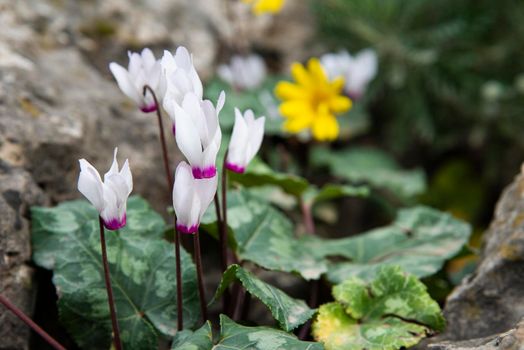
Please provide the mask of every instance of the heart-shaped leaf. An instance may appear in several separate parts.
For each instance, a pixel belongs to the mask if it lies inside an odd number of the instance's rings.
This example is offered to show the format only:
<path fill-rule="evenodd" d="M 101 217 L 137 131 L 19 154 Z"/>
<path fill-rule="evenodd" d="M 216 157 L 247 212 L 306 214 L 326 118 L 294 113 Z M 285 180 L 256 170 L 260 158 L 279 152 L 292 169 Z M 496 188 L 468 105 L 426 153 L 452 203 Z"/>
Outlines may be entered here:
<path fill-rule="evenodd" d="M 432 330 L 442 331 L 444 327 L 445 322 L 438 305 L 428 294 L 424 285 L 415 276 L 404 274 L 399 266 L 384 266 L 379 270 L 375 279 L 368 284 L 356 277 L 352 278 L 333 288 L 333 295 L 336 301 L 322 306 L 312 328 L 315 339 L 324 343 L 327 350 L 394 350 L 415 345 Z"/>
<path fill-rule="evenodd" d="M 210 350 L 213 346 L 213 336 L 212 331 L 211 324 L 208 320 L 202 327 L 194 332 L 189 330 L 184 330 L 177 333 L 173 340 L 171 348 L 173 350 Z"/>
<path fill-rule="evenodd" d="M 228 286 L 237 280 L 240 281 L 246 290 L 265 304 L 270 310 L 273 316 L 279 323 L 281 328 L 289 332 L 304 323 L 312 317 L 315 311 L 309 308 L 304 301 L 292 298 L 281 290 L 261 280 L 238 265 L 231 265 L 226 271 L 223 276 L 213 300 L 217 300 Z"/>
<path fill-rule="evenodd" d="M 124 347 L 128 349 L 156 348 L 159 334 L 172 337 L 177 329 L 175 258 L 173 245 L 162 239 L 166 224 L 142 199 L 133 196 L 129 201 L 126 227 L 119 231 L 106 231 L 106 238 L 108 257 L 117 312 Z M 98 213 L 85 201 L 64 202 L 55 208 L 32 208 L 34 261 L 39 265 L 53 270 L 53 280 L 59 296 L 60 319 L 79 345 L 86 349 L 100 349 L 109 348 L 111 335 L 110 319 L 101 258 Z M 199 317 L 198 296 L 196 292 L 196 271 L 189 255 L 182 249 L 182 260 L 184 303 L 184 326 L 191 328 Z"/>

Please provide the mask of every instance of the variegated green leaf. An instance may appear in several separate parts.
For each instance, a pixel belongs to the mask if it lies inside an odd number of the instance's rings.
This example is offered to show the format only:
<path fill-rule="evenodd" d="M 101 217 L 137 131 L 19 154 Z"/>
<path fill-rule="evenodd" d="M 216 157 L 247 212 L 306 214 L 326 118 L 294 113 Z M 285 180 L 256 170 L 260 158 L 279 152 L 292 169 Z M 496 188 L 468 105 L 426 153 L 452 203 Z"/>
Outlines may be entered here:
<path fill-rule="evenodd" d="M 440 331 L 444 329 L 445 322 L 438 305 L 428 294 L 424 285 L 415 276 L 404 274 L 399 266 L 384 266 L 379 271 L 375 279 L 369 284 L 358 278 L 354 277 L 334 287 L 333 292 L 336 302 L 326 304 L 320 307 L 318 316 L 313 324 L 313 334 L 316 340 L 323 342 L 328 350 L 394 350 L 415 345 L 430 332 L 434 330 Z"/>
<path fill-rule="evenodd" d="M 185 330 L 178 332 L 174 338 L 172 343 L 171 350 L 210 350 L 213 346 L 213 336 L 212 331 L 211 324 L 208 320 L 201 328 L 195 331 Z"/>
<path fill-rule="evenodd" d="M 122 340 L 126 349 L 156 348 L 159 335 L 172 336 L 176 333 L 176 294 L 175 259 L 173 245 L 162 239 L 165 224 L 159 215 L 152 210 L 143 199 L 135 197 L 129 199 L 126 227 L 119 231 L 106 231 L 108 257 Z M 53 280 L 59 296 L 60 319 L 79 345 L 86 349 L 109 349 L 111 330 L 106 290 L 104 285 L 100 246 L 98 215 L 89 203 L 82 201 L 65 202 L 54 208 L 32 208 L 33 229 L 32 236 L 35 262 L 41 266 L 53 270 Z M 183 289 L 184 293 L 184 326 L 191 327 L 199 317 L 198 297 L 196 293 L 196 283 L 195 268 L 188 254 L 182 250 Z"/>
<path fill-rule="evenodd" d="M 226 316 L 221 315 L 220 319 L 221 327 L 221 336 L 219 342 L 213 348 L 213 350 L 242 350 L 246 349 L 253 350 L 323 350 L 324 348 L 321 343 L 307 342 L 298 340 L 295 336 L 286 332 L 267 327 L 247 327 L 237 324 Z"/>
<path fill-rule="evenodd" d="M 334 283 L 339 283 L 352 276 L 357 276 L 368 280 L 374 277 L 378 268 L 388 264 L 400 265 L 405 271 L 420 277 L 430 276 L 442 268 L 445 261 L 457 255 L 468 241 L 471 233 L 470 225 L 446 213 L 423 206 L 400 210 L 396 220 L 390 225 L 369 231 L 358 236 L 333 240 L 309 239 L 310 244 L 309 249 L 319 256 L 329 257 L 334 256 L 348 258 L 348 262 L 338 262 L 330 263 L 327 278 Z"/>
<path fill-rule="evenodd" d="M 234 235 L 236 252 L 240 260 L 249 260 L 265 268 L 273 270 L 298 273 L 306 279 L 317 279 L 327 271 L 327 261 L 322 257 L 317 257 L 313 252 L 309 251 L 309 245 L 302 244 L 300 240 L 294 238 L 294 232 L 292 223 L 285 215 L 265 202 L 253 196 L 247 191 L 228 191 L 228 225 L 232 230 Z M 216 221 L 214 208 L 210 208 L 201 222 L 205 225 L 209 225 Z"/>
<path fill-rule="evenodd" d="M 289 332 L 304 323 L 312 317 L 315 311 L 309 308 L 304 301 L 292 298 L 281 290 L 261 280 L 238 265 L 231 265 L 225 273 L 215 295 L 214 300 L 217 300 L 228 286 L 236 280 L 240 281 L 246 290 L 265 304 L 270 310 L 274 318 L 278 321 L 281 328 Z"/>
<path fill-rule="evenodd" d="M 424 172 L 420 169 L 410 170 L 402 170 L 391 157 L 385 153 L 377 149 L 360 147 L 362 148 L 352 148 L 341 151 L 335 151 L 324 148 L 315 148 L 312 158 L 317 165 L 324 165 L 328 166 L 333 174 L 354 183 L 368 183 L 377 188 L 383 188 L 402 198 L 409 198 L 424 192 L 426 187 L 426 181 Z"/>
<path fill-rule="evenodd" d="M 255 158 L 250 163 L 245 173 L 241 174 L 237 174 L 233 172 L 229 173 L 230 180 L 233 182 L 239 183 L 246 187 L 258 187 L 268 185 L 273 185 L 281 188 L 285 192 L 295 196 L 299 196 L 307 190 L 309 185 L 307 180 L 299 176 L 291 174 L 275 172 L 267 165 L 259 159 Z"/>
<path fill-rule="evenodd" d="M 235 241 L 233 245 L 239 257 L 243 260 L 250 260 L 267 269 L 298 273 L 306 279 L 318 279 L 325 272 L 330 281 L 338 283 L 352 276 L 358 276 L 368 280 L 374 277 L 377 269 L 383 265 L 394 264 L 399 265 L 408 272 L 420 277 L 432 275 L 440 269 L 446 260 L 456 255 L 468 241 L 471 230 L 470 226 L 446 213 L 433 209 L 421 206 L 399 211 L 398 217 L 392 224 L 352 237 L 340 239 L 324 239 L 312 236 L 295 239 L 292 222 L 283 214 L 247 191 L 229 191 L 228 200 L 228 223 Z M 210 208 L 202 221 L 208 225 L 215 221 L 214 208 Z"/>

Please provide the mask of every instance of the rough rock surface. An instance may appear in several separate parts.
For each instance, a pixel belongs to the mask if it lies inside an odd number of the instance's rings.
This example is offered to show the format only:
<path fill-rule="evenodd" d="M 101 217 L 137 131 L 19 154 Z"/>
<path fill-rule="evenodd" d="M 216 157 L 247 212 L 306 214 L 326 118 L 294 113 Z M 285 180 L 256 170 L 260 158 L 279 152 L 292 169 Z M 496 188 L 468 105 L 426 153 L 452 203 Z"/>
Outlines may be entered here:
<path fill-rule="evenodd" d="M 444 312 L 448 323 L 447 330 L 443 335 L 443 339 L 454 340 L 461 340 L 485 337 L 506 331 L 515 325 L 524 315 L 524 175 L 520 174 L 505 190 L 497 205 L 494 218 L 489 229 L 486 233 L 481 261 L 475 272 L 463 281 L 448 298 Z"/>
<path fill-rule="evenodd" d="M 471 340 L 450 342 L 445 342 L 438 344 L 429 345 L 428 350 L 470 350 L 474 349 L 481 350 L 520 350 L 524 349 L 524 319 L 519 322 L 516 327 L 504 333 L 484 338 Z"/>
<path fill-rule="evenodd" d="M 147 46 L 152 47 L 159 55 L 164 48 L 171 50 L 182 43 L 194 52 L 195 63 L 203 77 L 210 77 L 219 60 L 225 60 L 228 53 L 249 47 L 276 54 L 285 63 L 295 59 L 305 59 L 307 54 L 302 48 L 312 31 L 307 23 L 307 4 L 302 1 L 288 1 L 282 15 L 253 18 L 247 6 L 227 0 L 139 0 L 133 1 L 119 0 L 71 1 L 55 0 L 0 0 L 0 134 L 0 291 L 30 315 L 36 290 L 32 277 L 28 208 L 32 205 L 52 204 L 62 200 L 78 197 L 76 186 L 79 158 L 85 157 L 103 172 L 109 167 L 113 147 L 119 146 L 119 159 L 129 158 L 135 183 L 134 193 L 140 193 L 153 203 L 157 210 L 164 211 L 169 200 L 158 145 L 156 116 L 139 113 L 118 89 L 107 69 L 108 62 L 114 60 L 125 62 L 127 49 L 137 50 Z M 28 329 L 0 306 L 0 349 L 28 349 Z M 243 40 L 241 47 L 232 47 L 233 39 L 239 39 L 239 32 Z M 180 156 L 171 154 L 172 165 Z M 170 149 L 174 151 L 174 141 L 169 137 Z"/>

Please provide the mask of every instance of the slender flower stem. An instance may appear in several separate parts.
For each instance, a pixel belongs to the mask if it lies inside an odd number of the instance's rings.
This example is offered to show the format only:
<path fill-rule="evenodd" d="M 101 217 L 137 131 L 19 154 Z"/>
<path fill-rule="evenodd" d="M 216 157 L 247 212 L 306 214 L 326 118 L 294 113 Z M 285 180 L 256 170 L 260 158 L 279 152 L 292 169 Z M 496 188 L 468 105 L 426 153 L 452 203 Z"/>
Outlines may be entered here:
<path fill-rule="evenodd" d="M 143 95 L 145 96 L 148 91 L 150 92 L 153 97 L 155 103 L 158 121 L 159 128 L 159 132 L 163 157 L 164 166 L 166 174 L 166 178 L 168 186 L 169 193 L 171 193 L 173 184 L 172 174 L 170 168 L 167 147 L 164 132 L 161 109 L 154 91 L 149 85 L 145 85 L 143 89 Z"/>
<path fill-rule="evenodd" d="M 102 259 L 104 270 L 104 275 L 106 288 L 107 292 L 113 331 L 114 337 L 114 343 L 116 350 L 122 350 L 122 344 L 121 344 L 119 327 L 117 317 L 114 300 L 109 267 L 107 256 L 105 236 L 104 225 L 103 221 L 101 217 L 99 217 L 100 231 L 100 236 L 102 255 Z"/>
<path fill-rule="evenodd" d="M 310 296 L 308 302 L 309 307 L 314 308 L 318 307 L 318 300 L 320 289 L 320 280 L 315 280 L 311 282 L 310 287 Z M 299 332 L 298 336 L 300 340 L 306 340 L 306 339 L 310 332 L 311 326 L 311 320 L 310 320 L 305 324 L 303 325 Z"/>
<path fill-rule="evenodd" d="M 194 255 L 196 263 L 198 284 L 200 300 L 201 311 L 204 322 L 208 320 L 207 311 L 207 305 L 206 301 L 204 285 L 203 280 L 203 274 L 201 252 L 199 235 L 198 231 L 193 234 L 194 246 Z"/>
<path fill-rule="evenodd" d="M 66 348 L 59 343 L 39 326 L 33 321 L 21 310 L 11 303 L 7 298 L 0 294 L 0 303 L 2 304 L 14 314 L 21 320 L 28 325 L 31 329 L 37 333 L 50 345 L 57 350 L 66 350 Z"/>
<path fill-rule="evenodd" d="M 177 330 L 180 331 L 183 329 L 183 305 L 182 282 L 181 266 L 180 249 L 180 234 L 176 228 L 176 217 L 175 220 L 175 245 L 176 267 L 176 281 L 177 289 L 176 287 L 177 297 Z"/>
<path fill-rule="evenodd" d="M 222 192 L 222 222 L 220 234 L 220 242 L 222 255 L 222 259 L 226 263 L 222 265 L 227 269 L 228 264 L 227 251 L 227 190 L 227 169 L 226 164 L 227 160 L 228 152 L 226 151 L 223 162 L 222 173 L 222 184 L 221 188 Z"/>
<path fill-rule="evenodd" d="M 312 214 L 312 210 L 311 205 L 309 205 L 304 201 L 302 197 L 299 200 L 302 213 L 303 220 L 306 231 L 306 233 L 311 234 L 315 234 L 316 228 L 315 230 L 315 225 L 314 220 Z"/>
<path fill-rule="evenodd" d="M 243 307 L 246 296 L 247 291 L 243 288 L 241 288 L 238 293 L 236 298 L 237 300 L 235 307 L 235 309 L 233 312 L 232 318 L 235 322 L 239 321 L 242 316 L 243 311 Z"/>
<path fill-rule="evenodd" d="M 217 224 L 219 233 L 219 244 L 221 248 L 221 261 L 222 273 L 227 269 L 227 241 L 223 237 L 222 230 L 223 230 L 221 214 L 220 203 L 218 192 L 215 194 L 214 201 L 215 207 L 217 220 Z M 230 302 L 230 297 L 229 288 L 224 291 L 222 299 L 222 309 L 224 314 L 227 314 L 227 308 Z"/>
<path fill-rule="evenodd" d="M 221 221 L 219 229 L 219 241 L 221 252 L 221 256 L 222 272 L 226 271 L 229 264 L 228 254 L 227 239 L 227 232 L 228 228 L 227 223 L 227 169 L 226 164 L 228 152 L 226 151 L 223 161 L 222 172 L 222 182 L 221 186 L 222 192 L 222 210 Z M 223 313 L 228 314 L 229 309 L 231 304 L 231 295 L 230 290 L 228 287 L 224 292 L 222 302 L 223 309 Z M 218 203 L 218 195 L 214 198 L 216 198 Z"/>
<path fill-rule="evenodd" d="M 312 214 L 312 207 L 306 203 L 300 197 L 300 202 L 304 224 L 306 228 L 307 233 L 313 235 L 316 233 L 316 229 L 314 221 Z M 309 297 L 308 304 L 311 308 L 316 308 L 318 305 L 318 299 L 320 288 L 320 280 L 315 280 L 310 283 L 310 293 Z M 299 332 L 299 339 L 304 340 L 306 339 L 310 332 L 311 326 L 311 321 L 309 321 L 303 325 Z"/>

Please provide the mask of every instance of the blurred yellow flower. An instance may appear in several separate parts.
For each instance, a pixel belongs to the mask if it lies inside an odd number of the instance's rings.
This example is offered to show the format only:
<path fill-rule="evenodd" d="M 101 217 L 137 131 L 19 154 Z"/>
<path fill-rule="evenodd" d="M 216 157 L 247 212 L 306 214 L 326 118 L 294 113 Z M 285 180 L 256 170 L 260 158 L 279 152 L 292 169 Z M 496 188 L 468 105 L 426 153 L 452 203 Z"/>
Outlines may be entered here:
<path fill-rule="evenodd" d="M 279 12 L 282 8 L 285 0 L 241 0 L 247 4 L 253 4 L 252 9 L 253 13 L 257 15 L 261 15 L 266 13 L 270 13 L 274 14 Z"/>
<path fill-rule="evenodd" d="M 339 133 L 339 126 L 335 114 L 344 113 L 352 107 L 352 101 L 342 94 L 344 79 L 340 77 L 330 81 L 318 59 L 313 58 L 308 61 L 307 68 L 299 63 L 294 63 L 291 68 L 291 73 L 296 83 L 284 81 L 278 83 L 275 89 L 276 96 L 283 101 L 279 108 L 280 112 L 286 119 L 284 126 L 285 130 L 292 133 L 297 133 L 310 128 L 314 138 L 320 141 L 328 141 L 336 139 Z"/>

